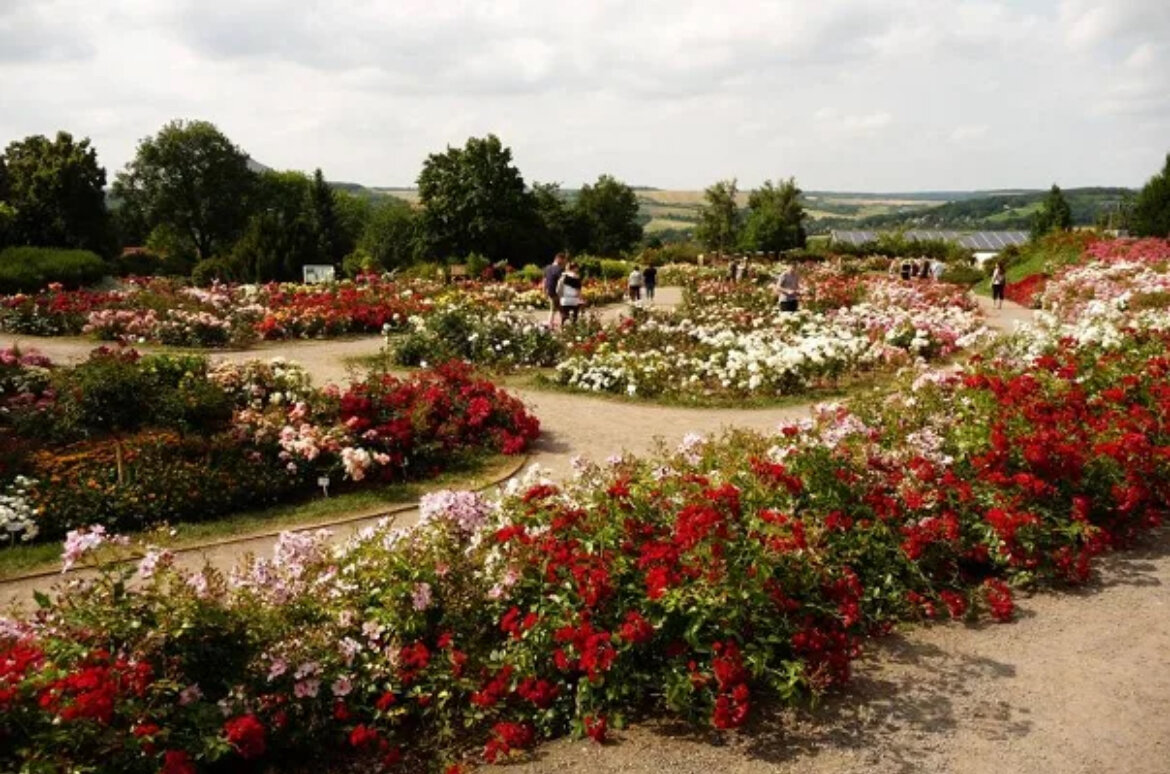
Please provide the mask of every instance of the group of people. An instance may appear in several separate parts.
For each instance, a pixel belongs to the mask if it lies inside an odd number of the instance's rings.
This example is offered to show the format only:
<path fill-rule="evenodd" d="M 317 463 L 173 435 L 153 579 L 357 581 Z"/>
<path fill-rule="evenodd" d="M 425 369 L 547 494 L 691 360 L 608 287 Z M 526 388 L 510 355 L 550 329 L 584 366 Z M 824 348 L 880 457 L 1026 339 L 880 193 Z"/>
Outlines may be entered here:
<path fill-rule="evenodd" d="M 893 275 L 896 269 L 902 280 L 923 279 L 932 279 L 936 281 L 940 281 L 947 267 L 944 262 L 923 257 L 919 259 L 904 257 L 900 261 L 896 259 L 890 261 L 889 273 Z"/>
<path fill-rule="evenodd" d="M 569 259 L 566 253 L 558 253 L 550 264 L 543 270 L 543 291 L 549 300 L 550 314 L 548 323 L 550 327 L 576 322 L 585 303 L 582 288 L 582 278 L 579 264 Z M 632 303 L 654 299 L 657 282 L 657 268 L 652 265 L 643 266 L 637 265 L 629 274 L 627 280 L 628 299 Z"/>

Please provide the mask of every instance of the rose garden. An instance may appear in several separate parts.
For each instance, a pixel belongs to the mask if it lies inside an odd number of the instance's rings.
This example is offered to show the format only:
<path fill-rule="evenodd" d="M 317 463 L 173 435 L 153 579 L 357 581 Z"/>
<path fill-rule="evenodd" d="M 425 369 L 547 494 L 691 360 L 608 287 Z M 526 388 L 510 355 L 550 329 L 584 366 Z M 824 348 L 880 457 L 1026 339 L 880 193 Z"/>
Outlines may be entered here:
<path fill-rule="evenodd" d="M 1018 593 L 1090 585 L 1101 555 L 1132 548 L 1163 521 L 1170 495 L 1170 242 L 1102 239 L 1079 244 L 1074 258 L 1025 283 L 1035 319 L 1013 332 L 996 332 L 966 285 L 890 278 L 882 261 L 846 258 L 802 266 L 802 310 L 779 313 L 766 266 L 757 281 L 727 282 L 719 268 L 663 265 L 661 283 L 681 288 L 678 303 L 617 308 L 622 283 L 598 280 L 585 285 L 590 304 L 610 311 L 552 330 L 532 277 L 461 283 L 370 276 L 321 286 L 217 284 L 201 288 L 168 279 L 139 280 L 106 292 L 58 288 L 0 298 L 0 332 L 36 343 L 0 351 L 0 523 L 10 555 L 63 541 L 66 577 L 0 623 L 0 762 L 5 770 L 167 772 L 263 770 L 449 771 L 522 759 L 544 740 L 570 735 L 602 742 L 631 723 L 666 716 L 733 734 L 763 705 L 801 705 L 848 688 L 853 665 L 866 649 L 897 628 L 936 620 L 1012 622 Z M 292 530 L 233 567 L 184 567 L 164 532 L 254 509 L 317 498 L 323 478 L 343 495 L 402 482 L 424 482 L 470 461 L 539 452 L 542 418 L 511 387 L 563 396 L 605 395 L 624 412 L 662 403 L 700 412 L 726 406 L 808 408 L 768 432 L 732 428 L 720 436 L 692 434 L 656 452 L 574 460 L 570 476 L 551 476 L 533 466 L 490 492 L 441 489 L 422 496 L 413 526 L 384 520 L 344 535 Z M 287 354 L 302 340 L 360 336 L 375 344 L 346 384 L 319 384 Z M 91 352 L 57 358 L 54 339 Z M 261 342 L 256 359 L 221 357 Z"/>

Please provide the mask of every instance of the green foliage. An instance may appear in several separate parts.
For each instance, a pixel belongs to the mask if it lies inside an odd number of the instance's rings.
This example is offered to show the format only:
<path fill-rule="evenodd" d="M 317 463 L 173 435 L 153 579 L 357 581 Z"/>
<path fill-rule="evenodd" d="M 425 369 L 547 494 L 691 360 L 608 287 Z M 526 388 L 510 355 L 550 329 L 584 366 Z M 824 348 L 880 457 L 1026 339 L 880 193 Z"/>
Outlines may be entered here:
<path fill-rule="evenodd" d="M 95 283 L 108 273 L 109 267 L 97 254 L 83 250 L 68 250 L 34 247 L 11 247 L 0 252 L 0 293 L 32 293 L 42 289 L 51 283 L 60 283 L 70 289 Z"/>
<path fill-rule="evenodd" d="M 352 250 L 352 246 L 348 241 L 338 213 L 333 189 L 325 180 L 321 169 L 317 168 L 314 172 L 308 195 L 309 213 L 316 241 L 316 250 L 319 263 L 332 264 L 339 262 L 343 256 Z"/>
<path fill-rule="evenodd" d="M 418 218 L 407 203 L 394 197 L 387 197 L 382 201 L 371 205 L 364 228 L 356 246 L 372 257 L 376 264 L 385 269 L 403 268 L 411 264 L 419 257 Z"/>
<path fill-rule="evenodd" d="M 321 252 L 312 209 L 312 182 L 303 173 L 266 171 L 260 177 L 256 197 L 263 209 L 250 218 L 245 232 L 232 251 L 232 262 L 239 277 L 247 281 L 260 282 L 273 281 L 300 281 L 303 276 L 302 267 L 307 264 L 332 263 Z"/>
<path fill-rule="evenodd" d="M 696 239 L 707 248 L 721 254 L 738 244 L 742 225 L 736 197 L 738 192 L 736 179 L 719 181 L 706 189 L 704 194 L 705 204 L 700 208 Z"/>
<path fill-rule="evenodd" d="M 191 280 L 195 285 L 203 287 L 209 286 L 217 282 L 229 282 L 238 279 L 236 264 L 225 259 L 213 258 L 198 262 L 190 272 Z"/>
<path fill-rule="evenodd" d="M 472 253 L 465 258 L 464 263 L 467 272 L 467 276 L 472 279 L 478 279 L 489 266 L 491 266 L 491 262 L 484 256 L 476 253 Z"/>
<path fill-rule="evenodd" d="M 776 185 L 769 181 L 749 195 L 747 220 L 743 232 L 742 243 L 746 250 L 756 251 L 777 252 L 795 248 L 803 248 L 807 239 L 803 223 L 805 216 L 800 200 L 801 191 L 797 186 L 793 177 Z"/>
<path fill-rule="evenodd" d="M 630 187 L 609 175 L 601 175 L 595 184 L 583 186 L 574 205 L 574 212 L 583 231 L 583 244 L 576 245 L 575 249 L 606 256 L 617 256 L 632 250 L 642 238 L 642 227 L 638 220 L 639 206 L 637 198 Z"/>
<path fill-rule="evenodd" d="M 365 273 L 382 271 L 383 267 L 368 252 L 359 248 L 344 257 L 342 264 L 342 269 L 344 276 L 351 279 Z"/>
<path fill-rule="evenodd" d="M 512 163 L 512 153 L 494 134 L 483 138 L 469 138 L 463 148 L 448 147 L 446 153 L 429 155 L 417 180 L 422 207 L 421 234 L 427 253 L 434 257 L 482 253 L 493 262 L 512 258 L 517 244 L 525 242 L 525 235 L 538 223 L 534 198 L 526 189 L 520 172 Z"/>
<path fill-rule="evenodd" d="M 53 141 L 39 134 L 9 144 L 0 159 L 0 202 L 6 202 L 7 225 L 0 224 L 0 246 L 7 244 L 81 249 L 103 254 L 111 253 L 111 218 L 106 208 L 104 190 L 106 175 L 88 138 L 76 142 L 68 132 L 58 132 Z"/>
<path fill-rule="evenodd" d="M 134 158 L 115 180 L 112 193 L 127 207 L 137 212 L 150 229 L 165 225 L 200 259 L 227 252 L 246 226 L 253 209 L 257 179 L 247 166 L 247 156 L 210 122 L 177 120 L 166 124 L 156 136 L 142 139 Z"/>
<path fill-rule="evenodd" d="M 1162 171 L 1151 178 L 1140 191 L 1134 202 L 1132 216 L 1132 230 L 1136 236 L 1170 237 L 1170 154 L 1167 154 L 1166 163 Z"/>
<path fill-rule="evenodd" d="M 1072 227 L 1072 216 L 1070 208 L 1059 187 L 1054 183 L 1049 193 L 1034 216 L 1031 229 L 1033 239 L 1037 238 L 1055 230 L 1066 231 Z"/>
<path fill-rule="evenodd" d="M 985 276 L 985 272 L 976 266 L 955 262 L 947 265 L 942 277 L 942 281 L 964 285 L 974 285 L 983 280 Z"/>

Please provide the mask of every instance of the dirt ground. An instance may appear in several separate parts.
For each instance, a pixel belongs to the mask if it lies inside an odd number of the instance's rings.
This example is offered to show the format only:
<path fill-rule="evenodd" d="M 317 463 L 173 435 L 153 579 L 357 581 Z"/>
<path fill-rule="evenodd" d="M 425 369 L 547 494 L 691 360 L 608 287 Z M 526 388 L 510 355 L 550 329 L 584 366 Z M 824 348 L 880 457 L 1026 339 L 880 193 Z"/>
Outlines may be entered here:
<path fill-rule="evenodd" d="M 1098 582 L 1078 592 L 1042 594 L 1019 600 L 1020 619 L 1013 624 L 947 625 L 913 628 L 871 644 L 852 684 L 814 709 L 797 711 L 763 708 L 748 729 L 725 738 L 670 722 L 643 722 L 615 735 L 616 742 L 603 746 L 568 739 L 543 745 L 526 761 L 505 767 L 507 771 L 603 774 L 607 772 L 765 772 L 827 774 L 850 772 L 955 772 L 959 774 L 1005 774 L 1035 772 L 1170 774 L 1170 533 L 1163 531 L 1146 547 L 1107 559 Z M 563 476 L 578 453 L 599 460 L 623 450 L 641 454 L 653 450 L 656 437 L 674 445 L 688 432 L 708 433 L 735 426 L 766 430 L 808 412 L 808 406 L 759 410 L 704 410 L 651 406 L 561 393 L 518 390 L 543 423 L 544 432 L 532 460 Z M 281 355 L 304 363 L 318 382 L 344 380 L 345 358 L 379 351 L 381 338 L 370 337 L 342 342 L 283 342 L 221 356 L 233 359 Z M 85 340 L 19 338 L 57 360 L 82 359 L 93 345 Z M 1031 314 L 1017 306 L 995 311 L 981 298 L 991 326 L 1006 331 Z M 265 538 L 207 552 L 214 564 L 227 564 L 246 550 L 264 551 L 271 541 Z M 27 596 L 50 581 L 0 585 L 0 605 Z M 677 303 L 677 292 L 667 287 L 660 292 L 660 305 Z"/>

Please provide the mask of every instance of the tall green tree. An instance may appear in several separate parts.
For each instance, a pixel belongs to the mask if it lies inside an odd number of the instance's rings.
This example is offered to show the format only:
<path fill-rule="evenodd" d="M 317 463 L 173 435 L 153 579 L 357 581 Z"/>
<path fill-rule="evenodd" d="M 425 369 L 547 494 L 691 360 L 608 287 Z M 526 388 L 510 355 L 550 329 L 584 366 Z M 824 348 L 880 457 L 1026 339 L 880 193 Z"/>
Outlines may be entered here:
<path fill-rule="evenodd" d="M 1053 184 L 1048 195 L 1041 204 L 1041 209 L 1034 215 L 1031 232 L 1034 239 L 1055 230 L 1068 231 L 1072 226 L 1072 216 L 1070 208 L 1058 185 Z"/>
<path fill-rule="evenodd" d="M 806 234 L 803 222 L 805 215 L 800 199 L 801 191 L 792 177 L 775 185 L 769 180 L 760 188 L 752 191 L 749 196 L 747 216 L 742 241 L 746 249 L 758 251 L 776 252 L 805 246 Z"/>
<path fill-rule="evenodd" d="M 105 201 L 106 172 L 98 163 L 96 153 L 87 138 L 77 142 L 68 132 L 58 132 L 53 141 L 39 134 L 10 143 L 3 154 L 0 177 L 0 200 L 6 201 L 11 210 L 11 221 L 7 230 L 7 239 L 10 244 L 87 249 L 102 254 L 111 253 L 111 220 Z"/>
<path fill-rule="evenodd" d="M 637 198 L 631 187 L 609 175 L 602 174 L 595 184 L 583 186 L 575 203 L 574 210 L 585 232 L 587 243 L 586 250 L 596 255 L 615 256 L 631 250 L 642 238 L 643 228 L 638 219 L 639 205 Z"/>
<path fill-rule="evenodd" d="M 514 249 L 525 241 L 525 233 L 537 224 L 535 205 L 532 195 L 527 191 L 521 173 L 512 163 L 512 153 L 494 134 L 483 138 L 469 138 L 463 148 L 448 147 L 445 153 L 429 155 L 417 180 L 422 208 L 420 230 L 427 253 L 435 257 L 458 256 L 478 253 L 492 260 L 515 259 Z"/>
<path fill-rule="evenodd" d="M 1153 176 L 1143 187 L 1135 199 L 1131 219 L 1132 230 L 1138 236 L 1170 237 L 1170 154 L 1168 154 L 1164 168 L 1160 173 Z"/>
<path fill-rule="evenodd" d="M 315 170 L 309 192 L 310 211 L 317 242 L 317 250 L 322 263 L 336 263 L 353 248 L 347 245 L 338 214 L 334 189 L 325 181 L 321 168 Z"/>
<path fill-rule="evenodd" d="M 298 281 L 303 277 L 302 266 L 322 262 L 311 206 L 312 180 L 302 173 L 294 171 L 281 172 L 270 170 L 259 174 L 253 194 L 257 212 L 251 216 L 241 238 L 236 242 L 232 251 L 232 262 L 237 275 L 244 280 L 258 282 L 277 280 Z"/>
<path fill-rule="evenodd" d="M 738 205 L 736 199 L 738 192 L 736 179 L 718 181 L 704 191 L 705 204 L 700 208 L 696 230 L 696 239 L 708 249 L 716 251 L 720 254 L 738 245 L 742 224 Z"/>
<path fill-rule="evenodd" d="M 407 202 L 392 196 L 388 196 L 383 200 L 372 204 L 363 232 L 357 243 L 357 248 L 367 253 L 384 269 L 394 269 L 408 266 L 418 258 L 420 251 L 418 217 Z"/>
<path fill-rule="evenodd" d="M 210 122 L 176 120 L 165 125 L 156 136 L 142 139 L 135 157 L 117 177 L 112 191 L 126 206 L 137 209 L 152 230 L 161 226 L 180 236 L 197 258 L 203 259 L 228 252 L 247 226 L 254 211 L 257 176 L 248 169 L 247 156 Z"/>

